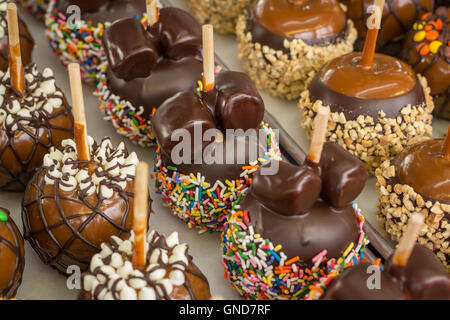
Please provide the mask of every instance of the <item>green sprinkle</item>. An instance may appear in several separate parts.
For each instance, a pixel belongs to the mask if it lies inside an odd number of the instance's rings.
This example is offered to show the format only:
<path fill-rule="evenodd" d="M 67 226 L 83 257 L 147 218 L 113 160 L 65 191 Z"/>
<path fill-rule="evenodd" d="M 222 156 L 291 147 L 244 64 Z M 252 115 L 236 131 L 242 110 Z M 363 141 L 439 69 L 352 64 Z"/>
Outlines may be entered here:
<path fill-rule="evenodd" d="M 167 166 L 167 169 L 174 171 L 177 171 L 177 168 L 172 166 Z"/>

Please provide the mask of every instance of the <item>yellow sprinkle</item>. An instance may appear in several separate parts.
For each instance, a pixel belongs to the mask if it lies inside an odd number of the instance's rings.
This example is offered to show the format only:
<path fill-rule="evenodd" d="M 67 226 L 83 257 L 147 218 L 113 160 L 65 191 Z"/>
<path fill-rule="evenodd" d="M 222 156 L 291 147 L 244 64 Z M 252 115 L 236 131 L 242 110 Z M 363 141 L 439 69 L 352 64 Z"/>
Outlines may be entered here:
<path fill-rule="evenodd" d="M 281 273 L 280 275 L 279 273 L 279 278 L 283 278 L 286 274 L 287 273 Z"/>
<path fill-rule="evenodd" d="M 274 251 L 277 251 L 275 252 L 279 251 L 282 247 L 280 244 L 278 245 L 274 248 Z"/>
<path fill-rule="evenodd" d="M 196 182 L 197 182 L 197 180 L 193 173 L 190 173 L 190 177 Z"/>
<path fill-rule="evenodd" d="M 272 281 L 273 275 L 273 273 L 271 273 L 268 278 L 267 280 L 267 284 L 269 284 L 270 285 Z"/>
<path fill-rule="evenodd" d="M 206 191 L 208 196 L 211 197 L 212 197 L 212 195 L 210 191 L 208 190 Z"/>
<path fill-rule="evenodd" d="M 303 289 L 298 291 L 292 296 L 296 297 L 305 291 L 303 290 L 305 289 Z"/>
<path fill-rule="evenodd" d="M 254 237 L 255 239 L 260 238 L 260 234 L 254 234 Z"/>
<path fill-rule="evenodd" d="M 349 253 L 353 247 L 354 245 L 353 241 L 347 248 L 344 252 L 343 256 L 346 257 Z"/>
<path fill-rule="evenodd" d="M 340 264 L 342 263 L 343 259 L 341 258 L 339 258 L 337 262 L 337 264 L 341 265 Z"/>
<path fill-rule="evenodd" d="M 233 187 L 233 185 L 230 180 L 226 179 L 228 180 L 225 180 L 225 182 L 228 186 Z"/>

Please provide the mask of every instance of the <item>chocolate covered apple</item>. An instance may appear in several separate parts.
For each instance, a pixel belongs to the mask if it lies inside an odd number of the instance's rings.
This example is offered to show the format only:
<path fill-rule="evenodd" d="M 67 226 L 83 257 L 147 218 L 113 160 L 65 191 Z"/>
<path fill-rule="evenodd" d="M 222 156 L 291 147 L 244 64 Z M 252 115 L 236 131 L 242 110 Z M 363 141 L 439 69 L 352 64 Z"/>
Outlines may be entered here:
<path fill-rule="evenodd" d="M 22 281 L 22 276 L 24 268 L 24 258 L 25 254 L 24 247 L 23 238 L 18 228 L 10 216 L 9 211 L 4 208 L 0 208 L 0 267 L 1 271 L 0 276 L 0 299 L 6 298 L 7 299 L 14 297 Z"/>
<path fill-rule="evenodd" d="M 103 43 L 108 63 L 102 67 L 97 88 L 100 108 L 111 123 L 117 129 L 118 133 L 127 137 L 133 142 L 145 147 L 154 146 L 155 140 L 151 128 L 151 122 L 154 111 L 167 99 L 179 92 L 189 90 L 194 92 L 202 78 L 201 27 L 189 13 L 177 8 L 167 7 L 156 12 L 148 27 L 144 27 L 139 21 L 132 18 L 117 21 L 107 28 L 103 36 Z M 148 12 L 154 12 L 150 6 Z"/>
<path fill-rule="evenodd" d="M 327 62 L 338 56 L 351 52 L 356 38 L 356 31 L 351 20 L 347 20 L 343 9 L 337 0 L 259 0 L 254 2 L 248 13 L 239 18 L 237 24 L 237 35 L 239 42 L 239 49 L 238 56 L 242 59 L 244 69 L 256 83 L 257 87 L 261 88 L 274 95 L 290 99 L 297 99 L 320 68 Z"/>

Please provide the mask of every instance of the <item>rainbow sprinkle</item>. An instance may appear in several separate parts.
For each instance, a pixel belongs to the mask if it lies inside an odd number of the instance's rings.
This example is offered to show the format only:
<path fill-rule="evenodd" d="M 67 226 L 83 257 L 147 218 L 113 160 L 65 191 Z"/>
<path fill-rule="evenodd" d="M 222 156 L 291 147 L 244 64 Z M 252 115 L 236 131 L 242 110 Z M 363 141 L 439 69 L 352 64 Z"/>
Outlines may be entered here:
<path fill-rule="evenodd" d="M 161 158 L 160 147 L 158 146 L 155 155 L 155 166 L 154 168 L 155 176 L 156 193 L 160 194 L 164 202 L 174 216 L 178 217 L 187 223 L 189 228 L 196 227 L 205 231 L 222 231 L 226 222 L 228 215 L 241 200 L 243 196 L 247 193 L 248 189 L 251 184 L 253 176 L 260 164 L 271 159 L 281 159 L 280 151 L 274 134 L 267 124 L 262 123 L 262 129 L 267 130 L 267 150 L 264 158 L 260 158 L 256 161 L 242 167 L 243 170 L 239 179 L 222 181 L 218 180 L 214 183 L 205 181 L 205 177 L 198 173 L 197 174 L 191 173 L 187 175 L 178 172 L 177 167 L 167 166 L 163 166 Z"/>
<path fill-rule="evenodd" d="M 99 23 L 95 26 L 91 21 L 80 21 L 82 27 L 78 28 L 75 26 L 72 27 L 67 24 L 67 17 L 56 8 L 56 0 L 52 0 L 49 4 L 49 9 L 45 19 L 46 29 L 46 36 L 51 48 L 60 58 L 61 62 L 65 65 L 77 61 L 80 65 L 82 79 L 86 82 L 95 84 L 96 76 L 99 71 L 99 67 L 105 59 L 104 51 L 102 45 L 102 37 L 105 27 L 104 23 Z M 109 23 L 105 22 L 106 26 Z"/>
<path fill-rule="evenodd" d="M 247 211 L 233 211 L 222 234 L 222 248 L 223 254 L 222 264 L 225 270 L 224 278 L 229 280 L 233 288 L 238 291 L 242 298 L 259 300 L 276 299 L 317 300 L 323 295 L 331 281 L 347 268 L 359 263 L 363 257 L 365 248 L 369 241 L 363 230 L 364 219 L 357 205 L 353 204 L 359 225 L 359 236 L 357 244 L 351 243 L 339 259 L 327 259 L 327 250 L 320 251 L 312 260 L 313 266 L 305 267 L 298 256 L 289 259 L 283 252 L 281 245 L 274 246 L 270 239 L 265 239 L 259 234 L 255 234 L 253 228 L 249 223 L 250 219 Z"/>

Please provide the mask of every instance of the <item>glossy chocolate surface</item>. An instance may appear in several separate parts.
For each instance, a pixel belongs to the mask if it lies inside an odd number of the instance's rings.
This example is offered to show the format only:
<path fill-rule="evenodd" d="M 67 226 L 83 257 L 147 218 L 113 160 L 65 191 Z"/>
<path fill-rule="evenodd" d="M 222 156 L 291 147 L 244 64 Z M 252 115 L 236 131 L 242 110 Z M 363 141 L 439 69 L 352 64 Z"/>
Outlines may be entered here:
<path fill-rule="evenodd" d="M 342 208 L 346 206 L 360 194 L 364 187 L 368 177 L 367 169 L 362 162 L 339 145 L 331 142 L 325 142 L 323 149 L 320 163 L 322 183 L 321 197 L 337 208 Z"/>
<path fill-rule="evenodd" d="M 24 249 L 24 244 L 22 236 L 18 228 L 12 219 L 8 210 L 0 207 L 1 215 L 3 212 L 3 218 L 0 222 L 0 270 L 1 268 L 0 277 L 0 298 L 12 298 L 16 295 L 17 290 L 21 283 L 25 263 L 24 258 L 25 254 Z M 6 216 L 6 222 L 4 220 Z"/>
<path fill-rule="evenodd" d="M 170 7 L 161 9 L 158 22 L 149 28 L 146 35 L 140 30 L 131 35 L 126 32 L 130 29 L 138 29 L 137 23 L 130 21 L 119 21 L 113 24 L 111 32 L 106 29 L 103 40 L 109 63 L 107 72 L 108 82 L 111 91 L 122 98 L 129 101 L 136 107 L 143 106 L 145 116 L 151 115 L 153 108 L 159 107 L 165 100 L 182 91 L 195 91 L 203 70 L 201 54 L 201 27 L 190 14 L 180 9 Z M 153 62 L 156 57 L 156 63 Z"/>
<path fill-rule="evenodd" d="M 81 18 L 86 21 L 90 21 L 95 25 L 98 23 L 112 22 L 125 17 L 133 17 L 137 14 L 140 18 L 146 10 L 145 1 L 139 0 L 96 0 L 92 1 L 82 0 L 56 0 L 56 7 L 58 11 L 64 14 L 67 14 L 67 8 L 72 5 L 78 5 L 81 9 Z"/>
<path fill-rule="evenodd" d="M 385 269 L 386 273 L 391 274 L 400 284 L 411 299 L 424 300 L 450 300 L 450 277 L 445 268 L 433 252 L 426 247 L 421 245 L 415 245 L 407 264 L 405 267 L 392 266 L 392 256 L 385 264 Z M 401 270 L 393 270 L 397 268 L 401 268 Z"/>
<path fill-rule="evenodd" d="M 357 265 L 347 269 L 343 273 L 333 280 L 326 292 L 322 300 L 406 300 L 407 298 L 406 294 L 402 291 L 399 285 L 394 281 L 383 271 L 379 271 L 380 279 L 380 289 L 369 289 L 367 284 L 369 277 L 374 276 L 374 271 L 368 272 L 368 268 L 370 268 L 372 264 L 366 262 L 362 262 Z"/>
<path fill-rule="evenodd" d="M 324 105 L 329 105 L 332 112 L 343 112 L 347 120 L 355 120 L 359 115 L 370 116 L 377 120 L 380 116 L 378 111 L 383 110 L 386 117 L 395 118 L 400 114 L 400 110 L 409 104 L 416 105 L 424 103 L 425 99 L 422 87 L 410 67 L 396 59 L 380 54 L 375 54 L 374 65 L 371 69 L 365 69 L 359 65 L 361 53 L 354 52 L 334 59 L 327 64 L 317 74 L 309 85 L 309 89 L 312 101 L 322 100 Z"/>
<path fill-rule="evenodd" d="M 396 163 L 398 175 L 400 183 L 409 185 L 418 193 L 432 199 L 445 201 L 446 202 L 450 201 L 450 161 L 442 156 L 443 139 L 430 139 L 413 145 L 402 151 L 397 158 Z"/>
<path fill-rule="evenodd" d="M 201 98 L 192 91 L 180 92 L 163 103 L 155 112 L 152 119 L 152 130 L 161 148 L 162 160 L 164 164 L 177 167 L 178 171 L 186 174 L 201 172 L 208 181 L 212 181 L 238 178 L 242 171 L 242 167 L 264 155 L 267 150 L 267 135 L 259 136 L 258 128 L 264 114 L 264 106 L 260 97 L 249 77 L 243 73 L 228 71 L 222 71 L 216 75 L 216 86 L 208 92 L 203 92 Z M 186 158 L 190 162 L 176 163 L 172 160 L 172 153 L 179 154 L 178 149 L 173 149 L 180 141 L 172 141 L 172 136 L 176 130 L 182 128 L 190 132 L 191 155 Z M 199 131 L 200 136 L 208 129 L 212 129 L 210 139 L 194 146 L 195 136 L 195 126 L 204 131 Z M 241 132 L 235 132 L 227 133 L 222 124 L 231 124 L 235 126 L 240 126 Z M 245 135 L 247 129 L 255 129 L 256 139 Z M 244 113 L 246 118 L 239 119 Z M 217 161 L 210 161 L 206 159 L 214 159 Z"/>
<path fill-rule="evenodd" d="M 250 10 L 247 22 L 247 29 L 252 35 L 253 42 L 257 42 L 263 45 L 267 45 L 273 49 L 286 51 L 283 44 L 285 39 L 301 39 L 310 45 L 324 45 L 344 36 L 346 25 L 346 19 L 345 15 L 337 0 L 309 0 L 299 1 L 299 4 L 295 4 L 287 0 L 257 0 Z"/>

